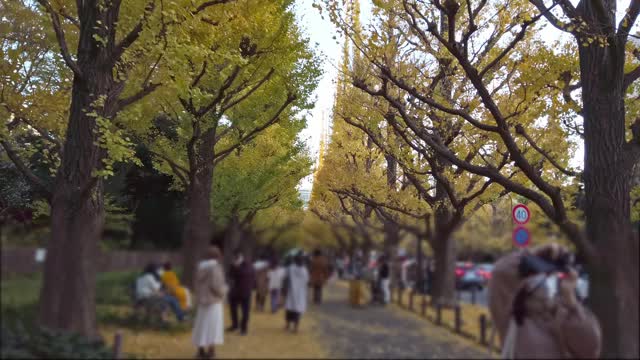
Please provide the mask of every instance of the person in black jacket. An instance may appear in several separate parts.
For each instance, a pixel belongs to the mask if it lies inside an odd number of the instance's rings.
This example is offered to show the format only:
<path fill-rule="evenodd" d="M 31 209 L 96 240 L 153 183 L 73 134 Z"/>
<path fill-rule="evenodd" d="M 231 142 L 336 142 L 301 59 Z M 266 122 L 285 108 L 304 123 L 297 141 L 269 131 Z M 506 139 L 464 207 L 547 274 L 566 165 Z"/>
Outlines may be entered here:
<path fill-rule="evenodd" d="M 386 258 L 383 254 L 379 259 L 379 265 L 378 276 L 380 280 L 380 285 L 383 295 L 383 300 L 384 304 L 390 303 L 390 269 Z"/>
<path fill-rule="evenodd" d="M 229 293 L 229 300 L 232 324 L 226 331 L 234 331 L 238 329 L 238 325 L 240 325 L 241 335 L 246 335 L 247 331 L 250 310 L 251 296 L 252 291 L 255 286 L 255 272 L 253 266 L 249 260 L 244 257 L 241 251 L 234 252 L 234 260 L 229 272 L 229 278 L 231 285 L 231 289 Z M 238 324 L 238 308 L 240 308 L 242 313 L 240 324 Z"/>

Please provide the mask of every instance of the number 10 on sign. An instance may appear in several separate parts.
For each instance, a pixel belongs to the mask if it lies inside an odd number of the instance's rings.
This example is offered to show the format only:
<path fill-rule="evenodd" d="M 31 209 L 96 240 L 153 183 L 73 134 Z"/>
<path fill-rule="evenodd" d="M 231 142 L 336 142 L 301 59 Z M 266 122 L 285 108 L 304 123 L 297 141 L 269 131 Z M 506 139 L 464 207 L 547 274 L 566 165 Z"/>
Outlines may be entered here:
<path fill-rule="evenodd" d="M 522 225 L 527 224 L 530 219 L 530 212 L 527 206 L 526 206 L 522 204 L 518 204 L 513 208 L 512 213 L 513 219 L 517 224 Z"/>

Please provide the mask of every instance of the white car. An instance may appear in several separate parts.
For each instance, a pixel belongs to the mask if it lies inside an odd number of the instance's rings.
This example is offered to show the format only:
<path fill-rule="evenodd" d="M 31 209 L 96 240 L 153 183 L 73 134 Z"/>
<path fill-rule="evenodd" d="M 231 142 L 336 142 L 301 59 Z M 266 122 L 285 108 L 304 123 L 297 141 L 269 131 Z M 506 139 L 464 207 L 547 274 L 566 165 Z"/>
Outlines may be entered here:
<path fill-rule="evenodd" d="M 589 279 L 587 273 L 582 273 L 584 274 L 579 275 L 576 284 L 576 294 L 578 298 L 582 301 L 586 300 L 588 296 L 589 292 Z M 564 274 L 558 274 L 557 276 L 553 276 L 553 278 L 556 278 L 556 283 L 558 278 L 562 279 L 564 276 Z M 555 284 L 557 289 L 558 284 Z"/>
<path fill-rule="evenodd" d="M 589 284 L 588 275 L 584 275 L 580 276 L 577 280 L 576 289 L 577 295 L 580 299 L 584 301 L 588 297 L 589 291 Z"/>

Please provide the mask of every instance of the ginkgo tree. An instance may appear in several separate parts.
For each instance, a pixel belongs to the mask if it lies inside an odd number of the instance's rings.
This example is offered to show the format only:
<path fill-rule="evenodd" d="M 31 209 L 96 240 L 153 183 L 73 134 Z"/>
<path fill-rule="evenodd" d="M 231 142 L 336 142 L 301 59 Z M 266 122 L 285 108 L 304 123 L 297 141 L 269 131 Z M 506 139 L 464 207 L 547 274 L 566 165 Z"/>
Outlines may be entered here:
<path fill-rule="evenodd" d="M 51 239 L 48 243 L 39 314 L 40 323 L 48 327 L 76 331 L 89 336 L 97 336 L 95 313 L 95 258 L 104 219 L 103 178 L 112 174 L 115 162 L 134 160 L 132 144 L 121 129 L 133 117 L 125 115 L 161 85 L 160 79 L 156 78 L 157 70 L 163 67 L 163 54 L 167 41 L 184 22 L 179 18 L 169 23 L 162 1 L 118 0 L 58 1 L 38 0 L 34 1 L 3 1 L 2 64 L 2 113 L 5 118 L 2 133 L 2 145 L 9 157 L 51 205 Z M 51 154 L 49 163 L 55 176 L 54 184 L 48 184 L 34 174 L 22 156 L 27 154 L 15 148 L 14 136 L 26 131 L 38 134 L 44 142 L 51 143 L 45 149 Z M 228 0 L 181 4 L 191 18 L 201 18 L 214 7 Z"/>
<path fill-rule="evenodd" d="M 187 178 L 191 181 L 189 211 L 185 234 L 187 254 L 195 254 L 194 245 L 202 246 L 208 239 L 191 236 L 204 223 L 202 235 L 209 230 L 209 206 L 213 164 L 244 146 L 260 132 L 284 118 L 290 123 L 299 111 L 310 106 L 309 96 L 318 73 L 315 58 L 295 25 L 289 0 L 269 3 L 216 0 L 199 2 L 185 1 L 96 0 L 79 2 L 38 0 L 2 3 L 2 67 L 2 113 L 4 120 L 0 138 L 3 150 L 50 204 L 52 238 L 48 246 L 39 322 L 48 327 L 77 331 L 90 337 L 97 334 L 95 319 L 95 259 L 104 218 L 103 179 L 114 174 L 118 162 L 139 162 L 135 157 L 134 142 L 143 142 L 153 151 L 160 169 L 167 160 L 178 183 L 183 175 L 175 160 L 158 150 L 169 140 L 181 144 L 192 171 Z M 27 160 L 33 153 L 33 143 L 41 149 L 55 178 L 52 185 L 37 177 Z M 215 144 L 222 148 L 210 157 L 208 150 L 214 151 Z M 187 256 L 188 261 L 195 261 L 197 256 Z M 203 116 L 210 122 L 198 123 Z M 164 131 L 176 131 L 175 137 Z"/>
<path fill-rule="evenodd" d="M 184 35 L 190 42 L 175 36 L 164 53 L 167 59 L 166 86 L 155 94 L 152 106 L 156 109 L 155 126 L 150 129 L 141 128 L 138 134 L 153 152 L 158 170 L 173 176 L 177 187 L 184 189 L 186 197 L 186 218 L 183 232 L 184 282 L 191 286 L 199 255 L 212 238 L 211 194 L 214 187 L 214 169 L 224 160 L 251 142 L 260 134 L 276 124 L 287 127 L 296 122 L 300 112 L 311 107 L 311 93 L 315 86 L 319 73 L 316 57 L 296 24 L 289 0 L 266 2 L 254 0 L 242 0 L 221 6 L 222 11 L 210 14 L 205 18 L 192 20 Z M 186 10 L 175 9 L 175 17 L 187 17 L 177 12 Z"/>
<path fill-rule="evenodd" d="M 398 116 L 387 120 L 389 124 L 416 137 L 429 149 L 464 171 L 486 177 L 508 190 L 531 200 L 567 235 L 586 259 L 593 285 L 589 300 L 603 327 L 605 356 L 638 357 L 638 242 L 632 231 L 630 217 L 630 173 L 640 157 L 640 126 L 635 105 L 625 107 L 625 98 L 633 93 L 634 84 L 640 75 L 637 46 L 628 42 L 640 12 L 640 3 L 632 0 L 621 17 L 616 19 L 617 2 L 613 0 L 580 1 L 577 5 L 565 0 L 549 1 L 535 0 L 504 3 L 489 1 L 429 1 L 393 0 L 376 2 L 377 7 L 396 14 L 407 52 L 413 55 L 413 71 L 385 63 L 384 53 L 373 38 L 371 42 L 356 40 L 374 70 L 376 80 L 356 79 L 354 85 L 393 107 Z M 471 147 L 488 138 L 508 154 L 510 165 L 501 171 L 492 166 L 473 163 L 458 155 L 439 133 L 411 112 L 416 107 L 446 114 L 445 121 L 462 121 L 471 136 L 465 140 Z M 573 133 L 583 137 L 585 150 L 584 171 L 568 167 L 566 153 L 553 149 L 560 139 L 569 140 Z M 432 91 L 431 84 L 444 75 L 466 84 L 466 96 L 444 99 Z M 545 22 L 570 35 L 574 43 L 554 51 L 540 39 L 540 27 Z M 582 181 L 585 187 L 585 228 L 576 220 L 572 198 Z M 346 33 L 357 34 L 336 15 L 340 10 L 339 2 L 328 1 L 325 8 Z M 538 99 L 550 90 L 561 91 L 557 96 Z M 557 62 L 549 58 L 564 54 L 570 60 Z M 433 63 L 449 65 L 443 75 Z M 510 179 L 510 173 L 516 167 L 520 174 Z M 574 99 L 572 93 L 579 90 L 581 100 Z M 506 84 L 506 90 L 495 91 L 502 84 Z M 616 295 L 613 302 L 609 297 L 614 291 Z M 567 68 L 558 74 L 558 66 Z"/>
<path fill-rule="evenodd" d="M 278 237 L 292 228 L 298 226 L 301 221 L 302 204 L 297 187 L 302 178 L 308 175 L 311 169 L 311 161 L 302 142 L 297 138 L 305 123 L 301 120 L 288 123 L 277 124 L 266 130 L 252 142 L 243 147 L 241 151 L 229 156 L 215 169 L 211 201 L 213 221 L 218 231 L 224 230 L 225 236 L 223 245 L 225 259 L 230 258 L 233 249 L 242 248 L 251 253 L 259 245 L 274 244 Z M 242 233 L 249 235 L 243 238 Z"/>

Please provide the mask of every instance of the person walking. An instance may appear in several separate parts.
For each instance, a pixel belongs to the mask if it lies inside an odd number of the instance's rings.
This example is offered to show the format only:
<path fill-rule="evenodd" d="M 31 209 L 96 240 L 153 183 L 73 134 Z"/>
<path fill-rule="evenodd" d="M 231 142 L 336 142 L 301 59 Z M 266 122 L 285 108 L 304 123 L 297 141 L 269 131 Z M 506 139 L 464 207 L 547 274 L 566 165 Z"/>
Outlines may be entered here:
<path fill-rule="evenodd" d="M 250 310 L 251 296 L 252 290 L 255 286 L 255 273 L 252 265 L 244 256 L 241 251 L 236 251 L 234 255 L 234 260 L 229 272 L 229 277 L 231 284 L 231 289 L 229 293 L 229 301 L 232 324 L 226 331 L 234 331 L 240 328 L 240 335 L 247 335 Z M 239 323 L 238 319 L 238 310 L 241 309 L 241 319 Z"/>
<path fill-rule="evenodd" d="M 434 278 L 435 268 L 435 260 L 431 260 L 428 264 L 426 274 L 427 278 L 426 283 L 427 283 L 426 290 L 428 295 L 432 295 L 433 291 Z"/>
<path fill-rule="evenodd" d="M 262 312 L 264 311 L 266 300 L 269 292 L 268 275 L 268 264 L 265 260 L 261 259 L 254 263 L 255 276 L 256 280 L 256 310 Z"/>
<path fill-rule="evenodd" d="M 192 334 L 192 340 L 194 344 L 198 349 L 197 357 L 201 359 L 208 359 L 215 358 L 215 346 L 223 344 L 224 340 L 224 320 L 223 301 L 228 290 L 225 280 L 223 268 L 221 261 L 222 257 L 219 248 L 215 246 L 210 246 L 207 251 L 204 258 L 198 265 L 195 281 L 195 294 L 197 307 L 197 311 Z"/>
<path fill-rule="evenodd" d="M 280 306 L 281 299 L 280 301 L 281 290 L 283 286 L 283 281 L 285 274 L 285 269 L 277 264 L 279 263 L 275 259 L 271 261 L 269 269 L 267 273 L 269 293 L 270 294 L 271 312 L 275 314 Z"/>
<path fill-rule="evenodd" d="M 286 304 L 285 302 L 286 316 L 285 314 L 286 325 L 285 329 L 293 332 L 297 332 L 302 314 L 306 311 L 307 299 L 307 288 L 309 281 L 309 274 L 304 264 L 303 256 L 299 254 L 294 257 L 293 264 L 288 267 L 286 273 L 286 281 L 288 282 L 287 291 Z"/>
<path fill-rule="evenodd" d="M 383 304 L 388 304 L 390 301 L 390 269 L 386 258 L 383 254 L 379 259 L 379 266 L 378 275 L 380 286 L 382 292 L 383 298 Z"/>
<path fill-rule="evenodd" d="M 319 249 L 316 249 L 313 254 L 310 264 L 310 284 L 313 288 L 313 300 L 315 304 L 320 304 L 322 301 L 322 288 L 327 280 L 329 276 L 329 266 L 327 258 L 325 257 Z"/>

